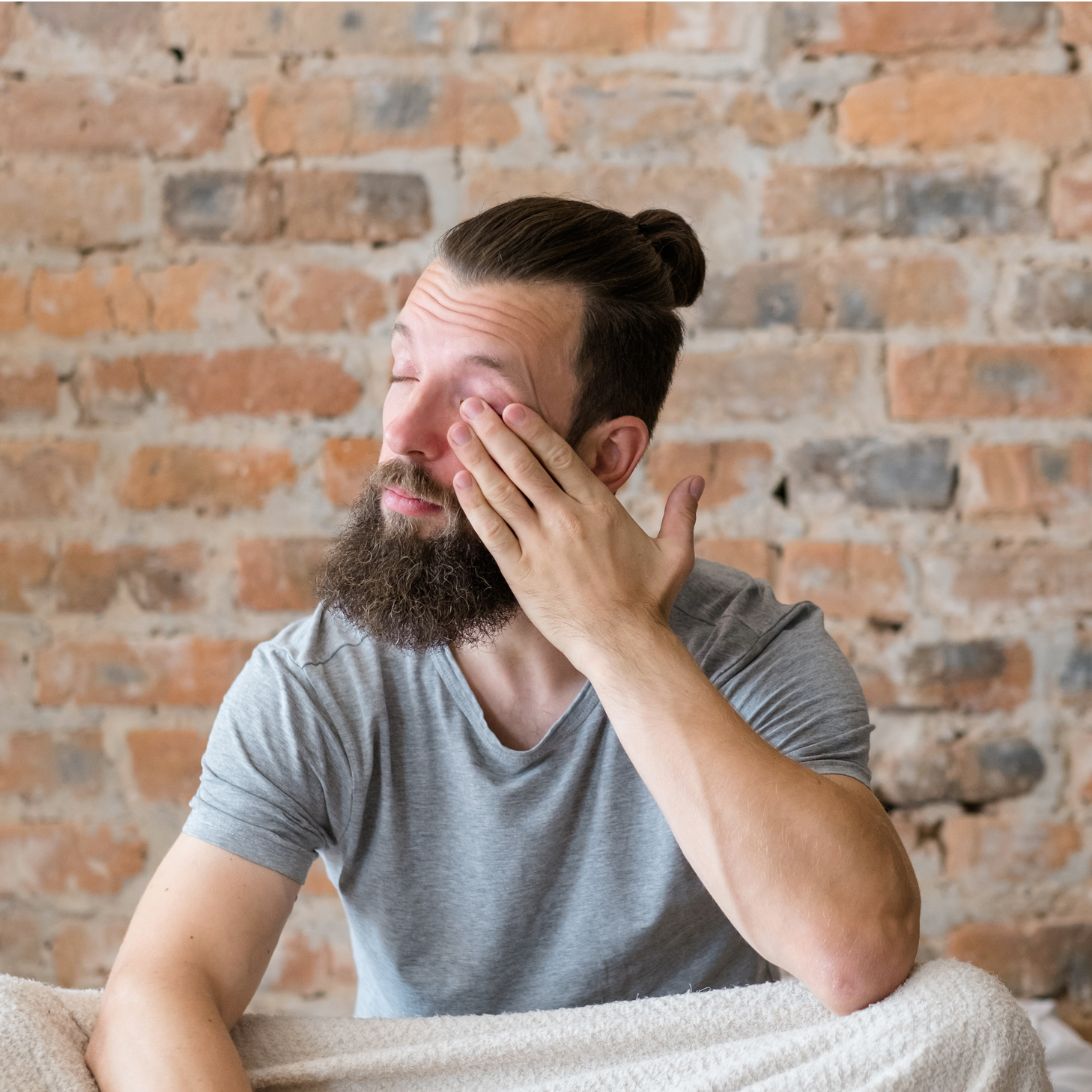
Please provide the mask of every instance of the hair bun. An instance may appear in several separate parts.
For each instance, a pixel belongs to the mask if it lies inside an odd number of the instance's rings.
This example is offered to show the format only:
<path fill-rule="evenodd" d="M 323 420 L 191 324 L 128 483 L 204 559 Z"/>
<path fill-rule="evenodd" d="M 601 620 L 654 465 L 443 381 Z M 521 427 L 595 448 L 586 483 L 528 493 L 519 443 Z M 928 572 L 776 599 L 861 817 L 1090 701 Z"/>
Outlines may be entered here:
<path fill-rule="evenodd" d="M 674 307 L 685 307 L 693 303 L 702 291 L 706 268 L 704 253 L 693 229 L 679 214 L 665 209 L 648 209 L 637 213 L 632 219 L 638 230 L 649 242 L 667 268 L 674 294 Z"/>

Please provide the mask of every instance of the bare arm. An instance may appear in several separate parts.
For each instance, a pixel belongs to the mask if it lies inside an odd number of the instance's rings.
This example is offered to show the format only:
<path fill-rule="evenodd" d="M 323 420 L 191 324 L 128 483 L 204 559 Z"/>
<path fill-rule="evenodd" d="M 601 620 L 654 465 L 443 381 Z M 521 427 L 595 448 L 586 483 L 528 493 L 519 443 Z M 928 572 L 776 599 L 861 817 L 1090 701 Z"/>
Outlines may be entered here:
<path fill-rule="evenodd" d="M 103 1092 L 124 1092 L 154 1088 L 159 1092 L 248 1092 L 251 1086 L 229 1033 L 256 992 L 300 887 L 280 874 L 183 834 L 164 858 L 139 903 L 109 978 L 85 1059 Z"/>
<path fill-rule="evenodd" d="M 707 678 L 675 635 L 664 628 L 618 639 L 619 652 L 606 647 L 597 661 L 584 667 L 629 758 L 652 794 L 694 871 L 746 941 L 762 955 L 800 980 L 831 1010 L 842 1015 L 889 995 L 912 970 L 919 942 L 920 893 L 910 860 L 882 806 L 867 787 L 850 778 L 820 775 L 786 757 L 752 730 Z"/>
<path fill-rule="evenodd" d="M 208 983 L 200 974 L 181 972 L 174 978 L 165 977 L 136 980 L 115 989 L 108 1005 L 103 1007 L 84 1059 L 103 1092 L 125 1092 L 153 1088 L 162 1092 L 251 1092 L 252 1087 Z"/>

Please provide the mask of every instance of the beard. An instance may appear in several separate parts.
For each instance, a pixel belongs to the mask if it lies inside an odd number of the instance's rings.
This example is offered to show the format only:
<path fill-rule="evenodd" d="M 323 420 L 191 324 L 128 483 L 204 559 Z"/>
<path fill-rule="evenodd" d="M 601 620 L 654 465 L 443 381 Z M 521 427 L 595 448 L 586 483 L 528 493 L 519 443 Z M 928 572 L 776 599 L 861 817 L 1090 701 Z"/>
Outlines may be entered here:
<path fill-rule="evenodd" d="M 516 616 L 520 606 L 495 561 L 467 519 L 453 492 L 443 492 L 417 464 L 389 461 L 378 466 L 351 507 L 346 524 L 327 553 L 314 589 L 328 608 L 358 630 L 405 650 L 422 651 L 449 645 L 475 644 L 493 640 Z M 382 490 L 389 485 L 441 506 L 447 519 L 438 530 L 431 529 L 436 517 L 414 518 L 383 507 Z"/>

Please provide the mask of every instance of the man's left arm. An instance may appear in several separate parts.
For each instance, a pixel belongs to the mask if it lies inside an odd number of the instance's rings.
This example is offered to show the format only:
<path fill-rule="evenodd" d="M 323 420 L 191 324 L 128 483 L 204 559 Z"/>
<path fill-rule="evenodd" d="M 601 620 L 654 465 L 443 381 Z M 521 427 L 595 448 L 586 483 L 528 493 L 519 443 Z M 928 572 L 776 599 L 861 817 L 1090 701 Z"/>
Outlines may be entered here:
<path fill-rule="evenodd" d="M 683 479 L 669 493 L 659 535 L 651 539 L 569 445 L 534 411 L 513 402 L 499 416 L 484 402 L 463 403 L 466 425 L 453 425 L 448 437 L 464 466 L 452 483 L 467 518 L 494 558 L 527 617 L 591 682 L 629 758 L 649 789 L 696 874 L 746 941 L 764 957 L 796 977 L 836 1014 L 848 1013 L 889 995 L 908 976 L 917 953 L 920 898 L 911 863 L 894 828 L 871 791 L 851 778 L 819 775 L 782 754 L 749 726 L 710 681 L 668 625 L 669 611 L 694 565 L 693 532 L 702 479 Z"/>
<path fill-rule="evenodd" d="M 765 958 L 798 978 L 833 1012 L 846 1014 L 887 996 L 906 979 L 917 955 L 921 899 L 911 862 L 884 809 L 870 789 L 852 777 L 819 774 L 780 753 L 748 725 L 704 673 L 670 628 L 651 625 L 619 633 L 583 666 L 629 758 L 659 806 L 687 860 L 709 892 L 746 941 Z"/>

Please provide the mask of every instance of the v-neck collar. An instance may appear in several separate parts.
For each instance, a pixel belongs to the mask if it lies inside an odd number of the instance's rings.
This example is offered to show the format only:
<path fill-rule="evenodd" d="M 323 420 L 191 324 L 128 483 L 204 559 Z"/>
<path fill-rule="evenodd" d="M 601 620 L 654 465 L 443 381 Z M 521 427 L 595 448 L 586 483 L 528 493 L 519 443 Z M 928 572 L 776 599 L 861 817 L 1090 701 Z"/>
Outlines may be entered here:
<path fill-rule="evenodd" d="M 540 740 L 529 749 L 519 750 L 506 746 L 489 727 L 479 702 L 448 645 L 432 650 L 432 657 L 438 673 L 464 714 L 472 730 L 487 752 L 507 766 L 522 766 L 538 760 L 557 749 L 559 742 L 585 721 L 598 704 L 598 697 L 588 680 Z"/>

